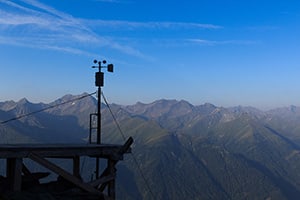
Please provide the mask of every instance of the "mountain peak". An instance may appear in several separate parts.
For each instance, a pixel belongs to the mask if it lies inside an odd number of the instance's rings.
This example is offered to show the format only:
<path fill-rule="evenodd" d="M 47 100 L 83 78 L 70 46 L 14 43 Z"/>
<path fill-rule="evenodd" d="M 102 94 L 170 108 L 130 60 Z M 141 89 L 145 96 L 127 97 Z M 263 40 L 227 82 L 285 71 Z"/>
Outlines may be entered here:
<path fill-rule="evenodd" d="M 30 103 L 26 98 L 24 98 L 20 99 L 17 103 L 17 104 L 22 105 L 24 105 Z"/>
<path fill-rule="evenodd" d="M 217 108 L 215 105 L 208 103 L 204 103 L 206 104 L 200 105 L 195 107 L 199 113 L 203 114 L 204 115 L 210 114 L 212 112 Z"/>
<path fill-rule="evenodd" d="M 151 103 L 152 104 L 174 104 L 178 102 L 177 100 L 173 99 L 161 99 L 157 100 Z"/>
<path fill-rule="evenodd" d="M 143 103 L 139 101 L 134 104 L 138 106 L 145 105 L 145 103 Z"/>
<path fill-rule="evenodd" d="M 205 103 L 201 106 L 205 107 L 209 107 L 216 108 L 216 106 L 210 103 L 206 103 L 208 102 Z"/>
<path fill-rule="evenodd" d="M 0 105 L 0 110 L 1 110 L 7 111 L 12 109 L 18 104 L 14 101 L 10 100 L 10 101 L 1 102 Z"/>

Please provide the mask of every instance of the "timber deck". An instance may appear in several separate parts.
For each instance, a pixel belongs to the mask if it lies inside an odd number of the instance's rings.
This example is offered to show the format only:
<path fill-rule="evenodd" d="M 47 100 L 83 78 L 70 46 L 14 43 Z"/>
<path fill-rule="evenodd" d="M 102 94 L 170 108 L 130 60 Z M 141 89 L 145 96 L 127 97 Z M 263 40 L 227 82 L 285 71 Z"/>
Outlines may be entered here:
<path fill-rule="evenodd" d="M 115 184 L 116 170 L 115 166 L 119 160 L 123 160 L 123 155 L 131 151 L 130 147 L 134 140 L 130 137 L 124 145 L 100 144 L 0 144 L 0 159 L 6 159 L 6 176 L 5 178 L 8 182 L 8 190 L 14 192 L 18 192 L 22 191 L 22 177 L 27 176 L 34 176 L 25 165 L 23 161 L 24 158 L 28 158 L 46 168 L 50 171 L 55 173 L 81 190 L 94 195 L 98 195 L 100 199 L 115 199 Z M 103 171 L 101 175 L 91 182 L 84 183 L 80 175 L 80 156 L 86 156 L 104 159 L 107 159 L 107 166 Z M 69 172 L 50 161 L 48 158 L 52 158 L 73 159 L 73 168 L 72 172 Z"/>

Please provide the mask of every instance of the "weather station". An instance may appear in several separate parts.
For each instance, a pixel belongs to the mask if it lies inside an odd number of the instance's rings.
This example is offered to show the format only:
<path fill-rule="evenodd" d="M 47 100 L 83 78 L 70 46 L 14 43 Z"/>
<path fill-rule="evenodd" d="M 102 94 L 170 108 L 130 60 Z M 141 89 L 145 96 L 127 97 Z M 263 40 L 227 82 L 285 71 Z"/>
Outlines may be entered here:
<path fill-rule="evenodd" d="M 104 73 L 100 70 L 107 67 L 107 71 L 112 73 L 114 68 L 113 64 L 108 64 L 105 66 L 106 62 L 107 64 L 106 60 L 100 61 L 94 60 L 94 64 L 98 64 L 98 66 L 92 66 L 92 68 L 98 68 L 98 72 L 95 73 L 95 84 L 97 88 L 98 86 L 97 98 L 98 100 L 97 113 L 92 113 L 90 116 L 90 138 L 89 140 L 91 144 L 92 142 L 92 129 L 93 131 L 94 127 L 92 127 L 92 118 L 93 116 L 97 116 L 97 128 L 96 126 L 97 132 L 97 137 L 96 142 L 97 144 L 101 144 L 101 93 L 102 95 L 101 87 L 105 86 L 104 85 Z"/>
<path fill-rule="evenodd" d="M 95 143 L 94 141 L 93 143 L 93 130 L 97 130 L 96 138 L 96 144 L 100 144 L 102 143 L 101 136 L 101 96 L 102 92 L 100 88 L 104 86 L 104 72 L 102 72 L 102 68 L 107 68 L 107 71 L 112 73 L 113 71 L 113 64 L 107 64 L 106 66 L 106 60 L 101 61 L 93 60 L 94 64 L 98 64 L 98 66 L 92 66 L 92 68 L 98 68 L 98 72 L 95 73 L 95 86 L 98 87 L 97 96 L 98 101 L 97 104 L 97 113 L 91 113 L 90 116 L 90 123 L 89 142 L 90 144 Z M 98 156 L 96 159 L 96 168 L 95 173 L 96 179 L 99 178 L 100 164 L 100 160 Z M 94 126 L 93 125 L 94 117 L 98 118 L 97 119 L 97 123 L 96 127 Z"/>

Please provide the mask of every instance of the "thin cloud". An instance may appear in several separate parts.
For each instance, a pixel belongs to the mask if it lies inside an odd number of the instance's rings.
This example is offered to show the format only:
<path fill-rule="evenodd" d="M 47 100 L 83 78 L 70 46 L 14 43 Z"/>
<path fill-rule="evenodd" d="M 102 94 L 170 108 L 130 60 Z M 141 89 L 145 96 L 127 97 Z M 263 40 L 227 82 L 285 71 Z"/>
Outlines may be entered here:
<path fill-rule="evenodd" d="M 210 46 L 225 45 L 233 44 L 234 45 L 251 45 L 259 43 L 257 41 L 243 40 L 232 40 L 216 41 L 212 40 L 196 39 L 186 39 L 186 43 L 187 42 L 194 44 L 206 46 Z"/>
<path fill-rule="evenodd" d="M 127 3 L 133 3 L 131 1 L 117 0 L 92 0 L 90 1 L 105 3 L 119 3 L 117 4 L 124 3 L 122 4 Z"/>
<path fill-rule="evenodd" d="M 48 13 L 61 18 L 62 19 L 68 19 L 66 20 L 71 21 L 75 22 L 76 21 L 75 18 L 74 18 L 70 15 L 63 12 L 59 11 L 52 7 L 48 6 L 45 4 L 39 2 L 35 0 L 21 0 L 25 3 L 27 3 L 27 4 L 37 8 L 46 12 L 47 13 Z"/>
<path fill-rule="evenodd" d="M 89 52 L 74 48 L 68 47 L 55 46 L 43 45 L 45 46 L 40 46 L 42 47 L 40 48 L 53 50 L 60 51 L 73 54 L 81 55 L 85 55 L 89 57 L 97 57 L 100 55 L 98 54 Z"/>
<path fill-rule="evenodd" d="M 94 20 L 80 19 L 35 0 L 22 0 L 16 3 L 10 1 L 0 0 L 0 4 L 4 5 L 0 10 L 0 23 L 1 43 L 39 48 L 49 49 L 66 52 L 86 55 L 93 50 L 89 47 L 94 46 L 98 48 L 104 47 L 133 56 L 144 59 L 151 60 L 149 56 L 145 55 L 138 49 L 132 46 L 132 40 L 120 41 L 120 37 L 107 37 L 99 34 L 94 31 L 98 26 L 113 28 L 120 30 L 132 29 L 133 30 L 144 29 L 159 30 L 164 29 L 168 30 L 181 29 L 222 29 L 222 26 L 211 24 L 192 23 L 184 22 L 143 22 L 108 20 Z M 215 45 L 220 42 L 212 41 L 208 42 L 193 40 L 189 41 L 194 43 Z"/>
<path fill-rule="evenodd" d="M 0 3 L 2 3 L 14 8 L 24 11 L 33 13 L 37 13 L 37 12 L 31 9 L 25 7 L 19 4 L 15 3 L 11 1 L 5 0 L 0 0 Z"/>
<path fill-rule="evenodd" d="M 95 2 L 99 2 L 112 3 L 120 3 L 120 1 L 116 0 L 94 0 Z"/>
<path fill-rule="evenodd" d="M 19 25 L 23 25 L 34 24 L 40 26 L 47 26 L 48 22 L 49 21 L 42 18 L 38 18 L 33 16 L 29 16 L 23 15 L 14 14 L 1 10 L 0 9 L 0 14 L 1 16 L 0 21 L 0 25 L 15 25 L 15 26 Z"/>
<path fill-rule="evenodd" d="M 100 26 L 104 27 L 121 28 L 125 28 L 129 29 L 134 28 L 143 28 L 154 29 L 158 28 L 161 29 L 178 28 L 184 28 L 189 29 L 193 28 L 204 29 L 219 29 L 223 28 L 222 26 L 210 24 L 193 23 L 179 22 L 136 22 L 128 21 L 108 20 L 82 20 L 85 21 L 83 22 L 92 26 Z"/>
<path fill-rule="evenodd" d="M 20 39 L 5 37 L 0 37 L 0 44 L 10 45 L 17 46 L 33 48 L 42 49 L 46 49 L 58 51 L 63 52 L 80 55 L 85 55 L 91 57 L 97 57 L 98 55 L 98 54 L 87 51 L 82 50 L 77 48 L 69 47 L 58 46 L 49 44 L 47 43 L 52 43 L 48 40 L 46 41 L 40 40 L 37 42 L 33 43 L 27 42 L 31 39 L 27 38 Z"/>
<path fill-rule="evenodd" d="M 84 49 L 87 45 L 92 43 L 95 46 L 101 47 L 106 46 L 129 55 L 140 57 L 146 57 L 139 51 L 129 46 L 123 45 L 99 35 L 79 20 L 68 14 L 64 13 L 46 5 L 34 0 L 22 0 L 23 5 L 7 1 L 0 1 L 0 3 L 6 4 L 9 9 L 5 10 L 0 8 L 1 20 L 0 18 L 1 43 L 5 42 L 4 41 L 3 37 L 7 37 L 6 44 L 12 43 L 12 39 L 14 45 L 28 45 L 28 47 L 36 47 L 56 50 L 60 50 L 71 53 L 74 52 L 77 54 L 81 52 L 88 52 L 86 51 L 78 51 L 80 46 Z M 22 32 L 22 37 L 17 33 Z M 50 45 L 56 48 L 49 48 Z"/>

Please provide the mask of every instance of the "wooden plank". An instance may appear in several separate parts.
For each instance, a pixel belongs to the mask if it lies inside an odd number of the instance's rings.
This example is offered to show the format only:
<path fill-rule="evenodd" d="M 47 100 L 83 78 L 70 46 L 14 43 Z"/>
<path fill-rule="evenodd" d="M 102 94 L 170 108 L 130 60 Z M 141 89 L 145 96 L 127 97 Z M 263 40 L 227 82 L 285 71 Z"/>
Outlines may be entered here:
<path fill-rule="evenodd" d="M 50 170 L 61 176 L 72 183 L 85 191 L 101 196 L 103 195 L 101 192 L 94 188 L 90 185 L 81 181 L 80 179 L 74 176 L 63 169 L 54 164 L 40 156 L 36 154 L 31 153 L 28 157 L 34 161 L 45 167 Z"/>
<path fill-rule="evenodd" d="M 89 145 L 83 144 L 79 145 L 63 144 L 56 145 L 52 144 L 53 145 L 47 144 L 33 144 L 29 145 L 21 144 L 19 145 L 0 145 L 0 158 L 15 158 L 19 157 L 21 158 L 25 158 L 32 152 L 42 156 L 43 157 L 67 158 L 71 158 L 75 156 L 83 156 L 98 157 L 107 158 L 112 157 L 115 159 L 120 160 L 124 158 L 118 154 L 122 145 L 108 145 L 104 144 L 98 145 L 89 144 Z"/>

